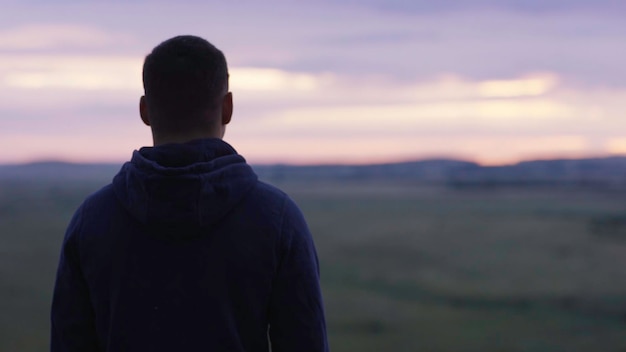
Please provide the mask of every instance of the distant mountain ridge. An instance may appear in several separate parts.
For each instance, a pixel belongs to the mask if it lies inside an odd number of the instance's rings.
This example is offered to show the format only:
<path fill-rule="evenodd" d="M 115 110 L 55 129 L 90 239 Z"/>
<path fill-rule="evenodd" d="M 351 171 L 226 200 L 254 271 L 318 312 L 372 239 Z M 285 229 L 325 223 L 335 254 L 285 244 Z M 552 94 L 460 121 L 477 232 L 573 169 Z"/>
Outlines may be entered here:
<path fill-rule="evenodd" d="M 486 187 L 507 185 L 514 186 L 542 186 L 565 185 L 595 187 L 626 188 L 626 157 L 608 157 L 604 158 L 566 159 L 525 161 L 514 165 L 470 168 L 462 170 L 458 170 L 447 180 L 450 185 L 461 187 Z"/>
<path fill-rule="evenodd" d="M 52 161 L 45 161 L 22 164 L 10 164 L 0 165 L 0 179 L 53 179 L 84 180 L 111 178 L 120 168 L 122 164 L 88 163 L 84 164 Z"/>
<path fill-rule="evenodd" d="M 482 166 L 473 162 L 450 159 L 432 159 L 409 162 L 363 165 L 307 165 L 303 166 L 279 164 L 271 165 L 252 165 L 260 178 L 272 182 L 299 181 L 352 181 L 385 180 L 446 185 L 452 187 L 536 186 L 564 185 L 613 187 L 626 188 L 626 157 L 608 157 L 602 158 L 540 160 L 526 161 L 511 165 L 497 166 Z M 60 162 L 38 162 L 26 164 L 0 165 L 0 179 L 41 179 L 87 180 L 96 179 L 104 181 L 111 179 L 120 168 L 122 164 L 80 164 Z"/>

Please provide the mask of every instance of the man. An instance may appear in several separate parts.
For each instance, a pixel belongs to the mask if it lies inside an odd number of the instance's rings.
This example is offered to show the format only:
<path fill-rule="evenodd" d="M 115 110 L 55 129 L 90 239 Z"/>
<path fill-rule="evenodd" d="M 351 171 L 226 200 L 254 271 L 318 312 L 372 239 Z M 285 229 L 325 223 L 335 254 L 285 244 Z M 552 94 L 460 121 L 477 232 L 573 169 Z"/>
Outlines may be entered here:
<path fill-rule="evenodd" d="M 222 138 L 233 111 L 232 95 L 228 90 L 228 72 L 224 54 L 205 40 L 194 36 L 179 36 L 161 43 L 145 59 L 143 70 L 144 95 L 140 100 L 140 117 L 152 129 L 154 146 L 136 151 L 110 184 L 86 199 L 72 219 L 63 243 L 51 312 L 51 348 L 52 352 L 127 351 L 269 351 L 304 351 L 328 351 L 316 251 L 304 218 L 292 200 L 279 190 L 259 181 L 244 159 Z"/>

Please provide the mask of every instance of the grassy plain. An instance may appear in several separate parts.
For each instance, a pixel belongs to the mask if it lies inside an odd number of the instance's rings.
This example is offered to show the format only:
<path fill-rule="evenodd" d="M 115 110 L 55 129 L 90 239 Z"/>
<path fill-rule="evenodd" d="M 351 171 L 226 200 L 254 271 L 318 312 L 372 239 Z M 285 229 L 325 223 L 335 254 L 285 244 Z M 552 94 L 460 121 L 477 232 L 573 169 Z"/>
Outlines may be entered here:
<path fill-rule="evenodd" d="M 352 183 L 344 181 L 315 184 L 283 183 L 278 185 L 292 195 L 304 212 L 314 235 L 322 265 L 322 283 L 325 297 L 332 351 L 552 351 L 626 351 L 626 207 L 626 193 L 573 189 L 517 189 L 457 190 L 436 186 L 394 183 Z M 74 210 L 86 195 L 103 185 L 105 179 L 81 182 L 4 180 L 0 185 L 0 351 L 15 352 L 46 351 L 48 342 L 48 311 L 58 252 L 65 227 Z"/>

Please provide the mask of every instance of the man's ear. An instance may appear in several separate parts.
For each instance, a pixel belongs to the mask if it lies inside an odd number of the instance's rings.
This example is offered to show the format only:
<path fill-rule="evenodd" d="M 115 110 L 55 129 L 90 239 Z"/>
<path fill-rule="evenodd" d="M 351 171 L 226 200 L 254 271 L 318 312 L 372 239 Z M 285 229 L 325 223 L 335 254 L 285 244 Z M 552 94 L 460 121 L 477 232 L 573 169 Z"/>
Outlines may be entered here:
<path fill-rule="evenodd" d="M 222 125 L 226 125 L 230 123 L 232 117 L 233 111 L 233 99 L 232 92 L 228 92 L 224 97 L 222 103 L 222 112 L 221 121 Z"/>
<path fill-rule="evenodd" d="M 139 108 L 140 116 L 142 120 L 145 125 L 150 126 L 150 120 L 149 113 L 146 101 L 145 96 L 141 96 L 139 104 Z"/>

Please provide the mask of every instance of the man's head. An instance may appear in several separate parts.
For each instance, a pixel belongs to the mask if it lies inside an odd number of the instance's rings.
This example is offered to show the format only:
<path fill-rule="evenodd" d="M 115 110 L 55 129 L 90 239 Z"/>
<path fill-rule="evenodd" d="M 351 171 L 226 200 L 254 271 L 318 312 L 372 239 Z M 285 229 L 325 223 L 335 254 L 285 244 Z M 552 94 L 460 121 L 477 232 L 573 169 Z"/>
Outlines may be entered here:
<path fill-rule="evenodd" d="M 183 142 L 193 139 L 211 137 L 223 138 L 225 127 L 230 121 L 232 113 L 232 95 L 228 90 L 228 72 L 226 60 L 222 52 L 203 38 L 192 36 L 177 36 L 160 44 L 146 57 L 143 68 L 143 82 L 145 94 L 140 101 L 140 110 L 142 121 L 151 127 L 155 144 L 161 144 L 173 142 Z"/>

